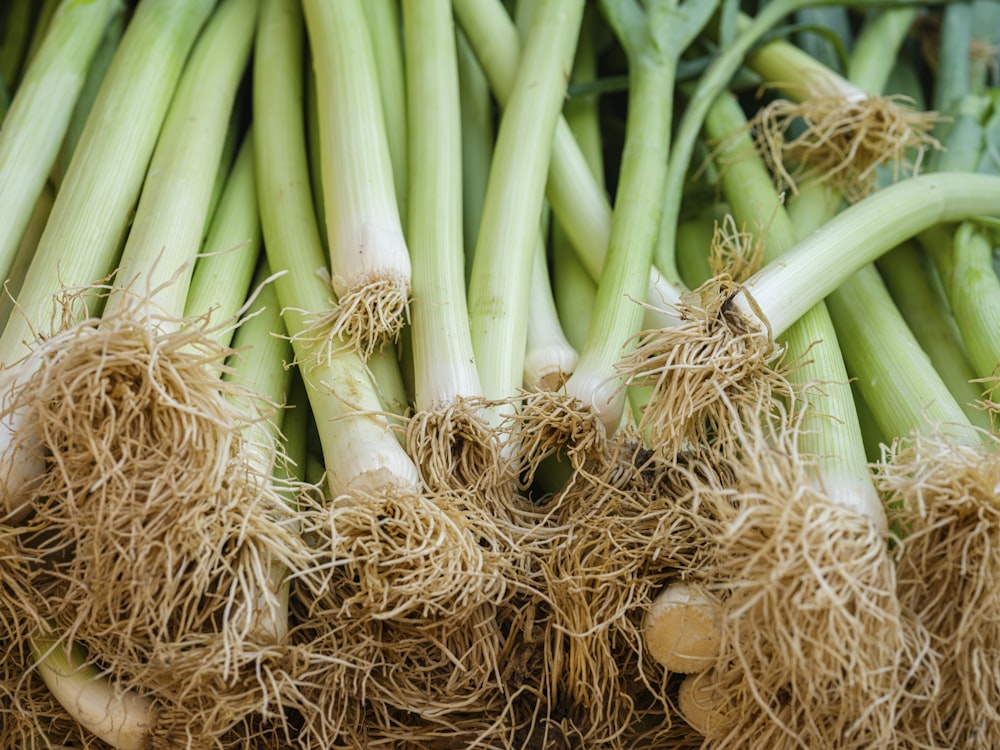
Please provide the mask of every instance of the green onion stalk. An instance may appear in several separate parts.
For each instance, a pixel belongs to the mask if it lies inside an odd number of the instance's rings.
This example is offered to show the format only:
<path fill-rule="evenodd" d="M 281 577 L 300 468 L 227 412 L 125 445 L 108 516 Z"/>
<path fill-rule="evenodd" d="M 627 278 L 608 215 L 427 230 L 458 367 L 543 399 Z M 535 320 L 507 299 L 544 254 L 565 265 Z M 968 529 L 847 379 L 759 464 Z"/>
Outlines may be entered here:
<path fill-rule="evenodd" d="M 621 364 L 629 383 L 653 388 L 644 416 L 650 441 L 655 445 L 708 444 L 729 419 L 727 402 L 755 381 L 754 372 L 766 373 L 781 350 L 774 343 L 803 314 L 859 268 L 932 225 L 995 213 L 990 194 L 998 184 L 986 175 L 934 174 L 909 178 L 873 194 L 850 207 L 790 248 L 780 260 L 771 261 L 739 285 L 723 278 L 701 286 L 696 297 L 681 308 L 689 319 L 679 327 L 642 331 L 635 348 Z"/>
<path fill-rule="evenodd" d="M 365 358 L 388 342 L 396 339 L 407 318 L 411 292 L 411 268 L 395 186 L 386 117 L 381 98 L 378 68 L 363 3 L 353 0 L 345 3 L 306 2 L 303 7 L 316 81 L 316 96 L 324 220 L 329 238 L 329 279 L 337 304 L 313 322 L 318 331 L 330 336 L 330 346 L 343 345 L 341 339 L 353 343 Z"/>
<path fill-rule="evenodd" d="M 3 120 L 4 126 L 0 135 L 0 193 L 4 194 L 2 223 L 7 229 L 0 240 L 0 279 L 7 279 L 19 243 L 29 222 L 35 205 L 43 190 L 69 125 L 75 103 L 83 87 L 90 63 L 98 47 L 102 34 L 114 11 L 114 3 L 109 0 L 89 4 L 63 3 L 54 18 L 37 55 L 28 67 Z"/>
<path fill-rule="evenodd" d="M 8 394 L 33 374 L 39 358 L 26 357 L 38 336 L 60 326 L 67 302 L 59 303 L 61 289 L 81 289 L 110 275 L 143 181 L 156 139 L 182 68 L 196 36 L 215 3 L 204 0 L 190 0 L 184 3 L 147 2 L 134 16 L 106 76 L 18 294 L 15 314 L 9 318 L 0 337 L 0 360 L 5 365 L 3 393 Z M 32 436 L 23 434 L 24 411 L 15 411 L 6 402 L 3 414 L 4 450 L 3 493 L 7 510 L 18 508 L 31 498 L 35 478 L 43 471 L 44 461 Z"/>
<path fill-rule="evenodd" d="M 996 437 L 972 425 L 911 334 L 874 268 L 866 267 L 827 299 L 849 368 L 888 440 L 876 469 L 876 483 L 886 500 L 891 525 L 898 530 L 897 591 L 901 604 L 914 612 L 931 636 L 930 646 L 937 654 L 939 682 L 926 688 L 900 720 L 900 731 L 916 737 L 915 746 L 955 747 L 982 742 L 989 746 L 1000 738 L 1000 715 L 996 712 L 997 688 L 995 683 L 998 603 L 994 584 L 1000 515 L 997 507 L 998 447 Z M 880 322 L 871 326 L 871 314 Z"/>
<path fill-rule="evenodd" d="M 552 146 L 552 137 L 560 113 L 583 14 L 583 3 L 554 1 L 541 4 L 532 15 L 524 52 L 525 63 L 519 67 L 502 110 L 473 258 L 468 291 L 468 302 L 473 348 L 485 397 L 493 402 L 511 402 L 489 409 L 487 417 L 495 427 L 516 409 L 510 400 L 516 398 L 523 384 L 532 270 L 542 216 L 544 188 Z"/>
<path fill-rule="evenodd" d="M 900 679 L 921 649 L 920 632 L 909 625 L 897 600 L 895 570 L 886 545 L 888 523 L 870 474 L 862 433 L 838 341 L 825 305 L 821 302 L 804 312 L 777 340 L 790 364 L 782 375 L 790 381 L 783 390 L 757 395 L 750 411 L 733 407 L 734 416 L 750 424 L 736 428 L 734 500 L 740 511 L 719 541 L 719 558 L 694 573 L 720 591 L 720 657 L 709 676 L 688 678 L 704 689 L 711 682 L 716 704 L 707 735 L 724 746 L 738 746 L 749 738 L 763 736 L 811 745 L 833 736 L 845 742 L 891 743 L 901 702 L 908 696 Z M 748 131 L 743 111 L 733 96 L 719 98 L 706 117 L 706 135 L 720 144 L 720 182 L 737 223 L 758 223 L 766 263 L 779 259 L 795 242 L 796 230 Z M 769 405 L 770 397 L 791 398 L 784 408 Z M 695 693 L 690 687 L 680 694 L 689 698 Z"/>
<path fill-rule="evenodd" d="M 163 122 L 120 263 L 118 284 L 79 293 L 103 296 L 104 312 L 62 329 L 38 344 L 30 356 L 37 369 L 17 393 L 46 457 L 46 470 L 33 480 L 34 503 L 21 531 L 27 553 L 46 562 L 33 581 L 40 603 L 25 606 L 45 612 L 65 643 L 79 643 L 117 679 L 156 690 L 184 707 L 179 721 L 198 723 L 207 734 L 224 729 L 256 702 L 251 696 L 226 694 L 219 686 L 256 677 L 254 668 L 237 675 L 246 644 L 254 649 L 274 642 L 273 616 L 260 613 L 259 594 L 273 584 L 267 560 L 273 553 L 291 558 L 298 540 L 271 483 L 271 465 L 262 466 L 263 443 L 252 433 L 264 401 L 244 394 L 243 387 L 220 379 L 229 349 L 206 334 L 211 310 L 185 316 L 186 298 L 202 239 L 237 88 L 248 63 L 256 20 L 256 0 L 226 0 L 212 13 L 191 52 Z M 223 286 L 242 301 L 247 287 Z M 244 246 L 252 264 L 259 245 Z"/>
<path fill-rule="evenodd" d="M 575 469 L 604 450 L 606 438 L 617 431 L 625 415 L 626 391 L 616 366 L 628 343 L 642 327 L 645 310 L 641 303 L 647 289 L 663 188 L 663 164 L 667 158 L 673 101 L 672 93 L 678 59 L 711 17 L 711 6 L 676 8 L 665 2 L 645 12 L 631 3 L 609 3 L 601 7 L 629 56 L 631 103 L 607 254 L 598 284 L 594 310 L 579 361 L 562 389 L 539 393 L 528 401 L 518 418 L 523 450 L 521 461 L 535 465 L 562 447 Z"/>
<path fill-rule="evenodd" d="M 556 124 L 545 194 L 555 217 L 562 225 L 592 280 L 600 279 L 611 232 L 612 210 L 603 185 L 599 183 L 565 118 L 559 117 Z M 490 87 L 501 107 L 505 106 L 511 91 L 522 53 L 517 29 L 501 2 L 494 0 L 483 2 L 452 0 L 455 15 L 490 83 Z M 650 327 L 667 326 L 677 322 L 671 308 L 680 298 L 681 288 L 669 282 L 657 268 L 651 267 L 647 289 L 641 298 L 651 303 L 646 309 L 645 326 Z"/>
<path fill-rule="evenodd" d="M 501 467 L 495 441 L 489 439 L 487 426 L 482 416 L 483 392 L 473 347 L 466 297 L 462 194 L 462 145 L 457 42 L 449 3 L 403 4 L 403 22 L 408 42 L 406 50 L 407 89 L 413 94 L 409 110 L 411 212 L 407 234 L 413 270 L 412 349 L 415 412 L 408 424 L 408 450 L 420 468 L 426 485 L 433 488 L 470 488 L 498 483 L 498 478 L 491 476 Z"/>
<path fill-rule="evenodd" d="M 452 663 L 455 655 L 467 652 L 454 639 L 471 638 L 471 649 L 486 649 L 491 640 L 474 638 L 491 626 L 476 624 L 504 593 L 502 556 L 491 546 L 496 531 L 465 495 L 430 491 L 385 412 L 360 352 L 354 346 L 327 346 L 328 339 L 312 336 L 311 322 L 330 309 L 330 289 L 317 271 L 328 266 L 310 185 L 306 139 L 303 56 L 305 40 L 303 11 L 294 0 L 266 0 L 262 7 L 255 48 L 253 77 L 254 135 L 263 240 L 298 373 L 303 382 L 323 458 L 322 507 L 303 515 L 303 536 L 310 541 L 314 560 L 297 574 L 292 643 L 302 653 L 302 679 L 288 686 L 289 699 L 309 720 L 301 735 L 325 746 L 365 728 L 373 732 L 407 699 L 428 700 L 427 684 L 449 691 L 450 678 L 428 678 L 420 691 L 408 683 Z M 444 722 L 465 704 L 453 700 L 418 713 L 432 718 L 440 712 Z M 431 664 L 397 669 L 398 664 L 417 664 L 425 656 Z M 468 674 L 482 675 L 483 663 Z"/>

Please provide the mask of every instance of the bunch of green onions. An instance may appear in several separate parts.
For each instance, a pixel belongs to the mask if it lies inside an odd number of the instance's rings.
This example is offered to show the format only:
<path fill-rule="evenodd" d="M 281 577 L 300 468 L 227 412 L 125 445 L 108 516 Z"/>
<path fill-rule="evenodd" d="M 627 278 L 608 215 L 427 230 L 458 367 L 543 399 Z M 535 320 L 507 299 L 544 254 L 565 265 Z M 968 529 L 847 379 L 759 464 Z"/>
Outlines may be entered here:
<path fill-rule="evenodd" d="M 695 0 L 303 0 L 12 0 L 0 13 L 0 388 L 0 745 L 19 748 L 492 748 L 965 747 L 1000 743 L 1000 609 L 996 589 L 1000 284 L 996 234 L 1000 189 L 996 3 L 832 2 Z"/>

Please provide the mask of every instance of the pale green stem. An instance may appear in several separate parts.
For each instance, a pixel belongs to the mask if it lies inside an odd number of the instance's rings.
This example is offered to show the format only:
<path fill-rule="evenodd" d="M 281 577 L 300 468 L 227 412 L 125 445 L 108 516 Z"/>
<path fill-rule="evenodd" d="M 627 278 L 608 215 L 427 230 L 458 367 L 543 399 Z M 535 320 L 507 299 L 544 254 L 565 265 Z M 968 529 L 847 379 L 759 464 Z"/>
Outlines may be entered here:
<path fill-rule="evenodd" d="M 382 404 L 363 361 L 353 349 L 341 348 L 328 357 L 319 355 L 323 343 L 301 336 L 309 328 L 311 316 L 329 310 L 329 288 L 318 273 L 328 264 L 321 241 L 310 186 L 305 132 L 302 58 L 304 42 L 302 11 L 297 0 L 263 0 L 254 57 L 254 137 L 262 231 L 269 264 L 277 277 L 274 283 L 320 437 L 331 492 L 335 495 L 351 491 L 416 490 L 420 480 L 415 466 L 396 439 L 387 420 L 379 414 Z"/>
<path fill-rule="evenodd" d="M 993 266 L 994 244 L 990 236 L 969 221 L 960 225 L 956 231 L 953 245 L 954 263 L 952 282 L 948 292 L 954 316 L 977 377 L 986 378 L 996 375 L 1000 364 L 1000 281 Z"/>
<path fill-rule="evenodd" d="M 562 105 L 584 6 L 580 0 L 546 0 L 534 15 L 522 61 L 501 118 L 474 258 L 468 294 L 472 342 L 485 397 L 498 400 L 514 395 L 522 384 L 527 324 L 527 303 L 532 263 L 555 127 Z"/>
<path fill-rule="evenodd" d="M 113 10 L 113 0 L 101 0 L 88 4 L 63 4 L 53 19 L 49 32 L 17 89 L 0 131 L 0 225 L 0 281 L 7 278 L 17 249 L 62 143 L 91 61 Z"/>
<path fill-rule="evenodd" d="M 403 18 L 405 23 L 407 86 L 413 94 L 409 112 L 411 207 L 407 236 L 413 271 L 413 301 L 411 307 L 415 409 L 426 410 L 447 406 L 459 398 L 482 396 L 473 350 L 466 299 L 462 201 L 462 133 L 458 57 L 450 0 L 403 0 Z"/>
<path fill-rule="evenodd" d="M 224 0 L 210 18 L 187 63 L 161 130 L 119 265 L 116 288 L 107 301 L 105 314 L 140 306 L 167 322 L 182 318 L 196 256 L 200 250 L 238 86 L 247 68 L 256 20 L 258 0 Z"/>
<path fill-rule="evenodd" d="M 185 315 L 203 315 L 212 310 L 212 323 L 218 326 L 211 334 L 222 344 L 227 345 L 233 334 L 233 328 L 226 322 L 233 322 L 245 302 L 246 294 L 261 254 L 260 226 L 253 147 L 253 134 L 249 130 L 245 135 L 236 159 L 225 183 L 218 207 L 212 219 L 202 252 L 196 263 L 185 305 Z"/>
<path fill-rule="evenodd" d="M 410 184 L 408 177 L 407 97 L 401 34 L 402 30 L 398 0 L 364 0 L 363 6 L 371 39 L 388 144 L 397 204 L 402 226 L 407 227 L 407 213 Z"/>
<path fill-rule="evenodd" d="M 798 448 L 815 462 L 814 480 L 833 502 L 854 509 L 873 521 L 882 533 L 887 533 L 887 521 L 869 472 L 865 447 L 846 369 L 830 316 L 821 300 L 802 314 L 781 336 L 787 359 L 797 364 L 788 374 L 789 380 L 801 386 L 818 386 L 802 392 L 807 404 L 797 438 Z M 768 170 L 756 150 L 741 108 L 734 97 L 723 94 L 709 111 L 705 124 L 707 136 L 727 145 L 719 157 L 726 165 L 721 171 L 721 184 L 737 224 L 764 238 L 764 262 L 779 261 L 783 254 L 795 244 L 797 230 L 772 183 Z M 820 203 L 820 222 L 829 215 L 828 204 Z"/>

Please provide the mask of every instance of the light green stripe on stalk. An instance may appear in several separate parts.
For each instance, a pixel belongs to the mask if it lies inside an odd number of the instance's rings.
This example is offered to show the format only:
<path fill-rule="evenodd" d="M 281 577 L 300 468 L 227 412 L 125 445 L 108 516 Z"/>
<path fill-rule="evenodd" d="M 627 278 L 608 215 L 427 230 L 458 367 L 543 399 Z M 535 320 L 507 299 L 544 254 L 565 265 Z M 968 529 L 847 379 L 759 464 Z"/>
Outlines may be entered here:
<path fill-rule="evenodd" d="M 105 314 L 135 306 L 150 303 L 153 314 L 168 320 L 182 318 L 196 256 L 200 250 L 236 96 L 250 56 L 259 0 L 223 0 L 207 23 L 188 60 L 159 137 L 116 275 L 118 287 L 108 299 Z"/>
<path fill-rule="evenodd" d="M 30 39 L 25 56 L 25 65 L 29 65 L 32 59 L 40 47 L 52 18 L 58 8 L 64 0 L 43 0 L 35 18 Z"/>
<path fill-rule="evenodd" d="M 124 6 L 116 1 L 110 22 L 106 25 L 101 39 L 88 68 L 82 88 L 74 106 L 58 156 L 49 176 L 50 180 L 57 186 L 61 185 L 90 113 L 121 40 L 128 22 L 128 15 Z"/>
<path fill-rule="evenodd" d="M 403 0 L 404 33 L 407 40 L 406 53 L 407 86 L 412 95 L 409 111 L 411 206 L 407 235 L 413 274 L 413 300 L 411 308 L 415 408 L 421 411 L 451 405 L 458 398 L 481 397 L 482 391 L 474 357 L 466 298 L 462 200 L 462 132 L 459 93 L 458 56 L 450 0 Z"/>
<path fill-rule="evenodd" d="M 972 422 L 983 428 L 989 428 L 989 417 L 984 411 L 971 405 L 982 395 L 979 387 L 971 382 L 976 376 L 962 343 L 960 334 L 951 313 L 945 307 L 941 292 L 931 282 L 931 276 L 934 272 L 929 261 L 921 252 L 915 241 L 911 240 L 888 252 L 877 261 L 877 268 L 897 307 L 921 347 L 927 354 L 933 366 Z"/>
<path fill-rule="evenodd" d="M 214 5 L 214 0 L 145 0 L 138 7 L 127 28 L 80 139 L 18 299 L 20 313 L 11 317 L 0 337 L 0 363 L 10 364 L 27 352 L 22 346 L 47 327 L 56 311 L 54 296 L 65 286 L 76 287 L 94 283 L 110 273 L 143 181 L 159 130 L 192 44 Z"/>
<path fill-rule="evenodd" d="M 0 294 L 0 320 L 5 321 L 11 317 L 14 307 L 14 300 L 19 292 L 54 204 L 55 191 L 51 183 L 46 183 L 36 203 L 28 224 L 22 235 L 21 241 L 14 254 L 13 261 L 8 271 L 4 289 Z"/>
<path fill-rule="evenodd" d="M 260 227 L 253 146 L 253 133 L 248 129 L 223 188 L 218 207 L 211 221 L 202 251 L 203 255 L 196 262 L 184 308 L 185 316 L 205 314 L 212 310 L 212 323 L 219 325 L 233 320 L 245 302 L 246 294 L 261 254 Z M 227 345 L 234 332 L 230 326 L 225 325 L 212 333 L 215 340 Z"/>
<path fill-rule="evenodd" d="M 744 287 L 756 301 L 776 336 L 782 334 L 811 306 L 826 296 L 862 266 L 935 224 L 960 221 L 980 216 L 994 216 L 1000 213 L 1000 178 L 991 175 L 940 173 L 912 177 L 882 189 L 847 208 L 794 246 L 777 261 L 768 264 L 745 282 Z M 757 317 L 744 295 L 737 295 L 733 300 L 750 319 Z"/>
<path fill-rule="evenodd" d="M 465 256 L 465 276 L 466 282 L 470 274 L 482 212 L 495 138 L 494 105 L 487 79 L 464 33 L 457 30 L 457 47 L 460 93 L 460 108 L 462 128 L 463 232 Z"/>
<path fill-rule="evenodd" d="M 388 422 L 378 414 L 382 406 L 364 363 L 353 349 L 341 349 L 328 358 L 318 356 L 321 344 L 301 335 L 310 326 L 310 316 L 329 309 L 329 289 L 318 273 L 327 266 L 310 189 L 304 117 L 303 72 L 304 29 L 302 11 L 297 0 L 263 0 L 258 29 L 253 68 L 254 138 L 261 220 L 265 249 L 272 272 L 279 275 L 274 284 L 320 437 L 331 490 L 337 494 L 355 489 L 381 491 L 391 488 L 414 489 L 419 481 L 417 470 L 392 433 Z"/>
<path fill-rule="evenodd" d="M 546 0 L 535 12 L 520 66 L 501 118 L 468 292 L 472 341 L 485 397 L 506 398 L 515 394 L 522 381 L 527 323 L 526 295 L 529 289 L 532 260 L 556 122 L 561 109 L 583 12 L 582 0 Z"/>
<path fill-rule="evenodd" d="M 954 262 L 949 297 L 953 313 L 970 359 L 979 379 L 995 375 L 1000 364 L 1000 281 L 993 266 L 994 243 L 988 234 L 971 222 L 966 222 L 957 227 L 953 244 Z"/>
<path fill-rule="evenodd" d="M 710 3 L 689 3 L 679 8 L 672 2 L 650 3 L 644 11 L 631 2 L 605 2 L 602 7 L 627 55 L 629 67 L 629 104 L 625 137 L 607 255 L 598 284 L 595 307 L 577 368 L 566 384 L 567 393 L 598 413 L 609 434 L 616 430 L 621 421 L 626 395 L 616 368 L 628 341 L 639 332 L 645 309 L 638 303 L 647 288 L 666 182 L 664 168 L 670 146 L 674 84 L 679 57 L 708 21 L 714 6 Z"/>
<path fill-rule="evenodd" d="M 362 5 L 365 12 L 373 49 L 381 99 L 397 204 L 402 225 L 407 227 L 407 213 L 409 186 L 408 176 L 407 105 L 406 81 L 404 72 L 400 14 L 397 0 L 365 0 Z"/>
<path fill-rule="evenodd" d="M 0 129 L 0 220 L 0 281 L 7 279 L 16 251 L 67 131 L 75 104 L 86 78 L 89 65 L 113 10 L 113 0 L 98 0 L 88 4 L 64 3 L 53 19 L 50 31 L 18 87 Z"/>
<path fill-rule="evenodd" d="M 824 488 L 832 501 L 855 509 L 874 522 L 883 533 L 888 532 L 885 515 L 870 475 L 864 442 L 847 372 L 830 315 L 825 305 L 821 301 L 806 310 L 782 336 L 787 358 L 797 364 L 787 375 L 789 380 L 802 386 L 814 385 L 802 395 L 808 403 L 797 438 L 799 449 L 815 461 L 817 483 Z M 755 234 L 762 234 L 765 263 L 779 261 L 783 254 L 795 244 L 797 229 L 772 183 L 769 172 L 756 150 L 741 107 L 735 98 L 727 94 L 720 97 L 709 111 L 705 121 L 707 137 L 727 144 L 718 157 L 725 165 L 720 174 L 721 184 L 736 222 Z M 801 212 L 807 205 L 818 218 L 809 217 L 806 223 L 810 228 L 830 216 L 837 205 L 820 189 L 812 191 L 819 201 L 799 204 Z"/>
<path fill-rule="evenodd" d="M 859 389 L 872 410 L 884 436 L 889 440 L 917 433 L 924 434 L 939 429 L 958 441 L 973 445 L 978 444 L 978 437 L 961 407 L 937 373 L 895 306 L 876 269 L 867 264 L 828 297 L 827 303 L 833 317 L 848 368 L 857 379 Z"/>
<path fill-rule="evenodd" d="M 565 119 L 561 116 L 556 123 L 546 188 L 546 196 L 557 219 L 563 226 L 592 279 L 600 279 L 611 231 L 611 207 L 603 186 L 599 184 Z M 521 55 L 518 32 L 500 0 L 452 0 L 455 14 L 489 80 L 495 97 L 503 107 L 510 93 Z M 657 270 L 652 268 L 646 298 L 652 306 L 647 312 L 647 326 L 652 328 L 671 325 L 677 322 L 665 307 L 678 303 L 681 289 L 672 284 Z"/>

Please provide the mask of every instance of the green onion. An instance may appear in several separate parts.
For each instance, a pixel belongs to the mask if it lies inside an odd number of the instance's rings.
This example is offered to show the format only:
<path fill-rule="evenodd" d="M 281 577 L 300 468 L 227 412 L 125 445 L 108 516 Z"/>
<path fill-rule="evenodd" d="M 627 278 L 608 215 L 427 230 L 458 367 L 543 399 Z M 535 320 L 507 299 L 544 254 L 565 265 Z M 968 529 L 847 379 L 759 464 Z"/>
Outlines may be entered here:
<path fill-rule="evenodd" d="M 375 57 L 361 1 L 327 3 L 308 0 L 303 7 L 316 79 L 318 126 L 325 223 L 329 239 L 330 280 L 338 301 L 332 316 L 323 322 L 334 336 L 353 342 L 366 357 L 387 340 L 395 339 L 404 322 L 410 299 L 410 261 L 397 204 L 385 117 L 381 103 Z"/>
<path fill-rule="evenodd" d="M 547 0 L 533 16 L 528 42 L 501 119 L 473 261 L 468 293 L 468 300 L 473 347 L 485 398 L 502 400 L 513 396 L 522 385 L 528 310 L 526 298 L 529 291 L 532 260 L 542 208 L 543 194 L 555 127 L 561 107 L 584 5 L 576 0 Z"/>
<path fill-rule="evenodd" d="M 4 195 L 0 222 L 6 229 L 0 237 L 0 279 L 7 278 L 15 253 L 66 133 L 75 102 L 83 86 L 89 65 L 114 8 L 111 0 L 91 3 L 64 3 L 55 17 L 37 56 L 28 67 L 5 117 L 0 135 L 0 191 Z"/>
<path fill-rule="evenodd" d="M 353 490 L 378 492 L 388 487 L 414 491 L 420 483 L 416 467 L 392 433 L 389 423 L 380 415 L 383 407 L 359 353 L 339 347 L 330 352 L 323 342 L 310 336 L 311 321 L 329 309 L 329 288 L 318 272 L 329 266 L 320 238 L 310 187 L 304 119 L 303 74 L 301 63 L 303 47 L 302 16 L 296 4 L 285 0 L 268 0 L 262 7 L 254 58 L 254 138 L 262 229 L 267 259 L 276 278 L 275 287 L 318 429 L 331 492 L 336 496 Z"/>

